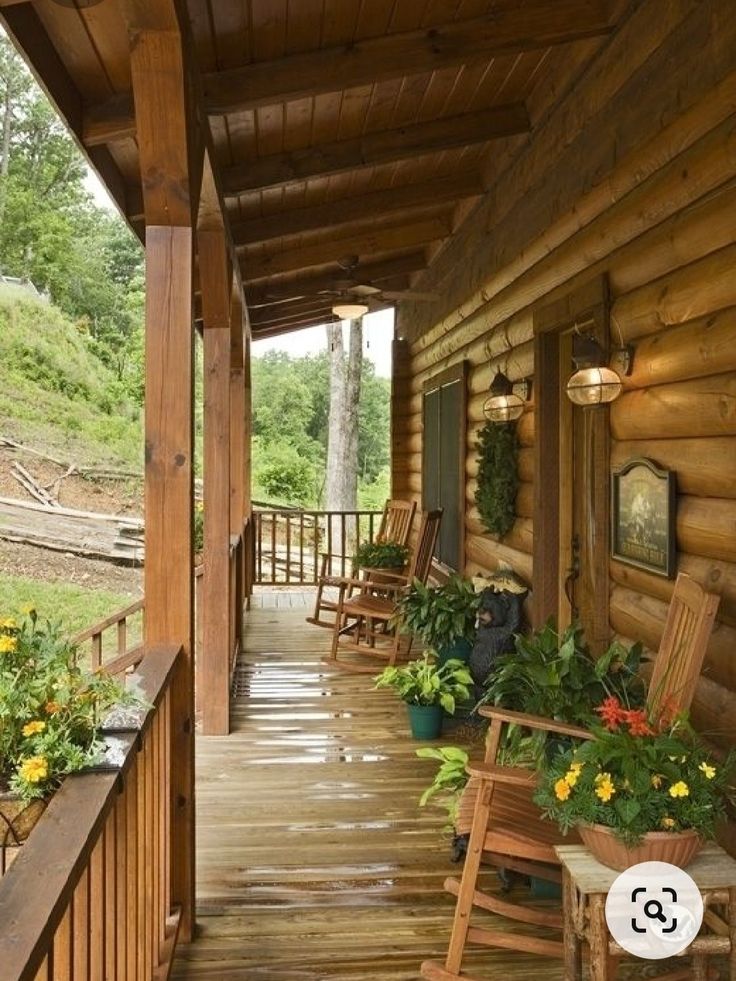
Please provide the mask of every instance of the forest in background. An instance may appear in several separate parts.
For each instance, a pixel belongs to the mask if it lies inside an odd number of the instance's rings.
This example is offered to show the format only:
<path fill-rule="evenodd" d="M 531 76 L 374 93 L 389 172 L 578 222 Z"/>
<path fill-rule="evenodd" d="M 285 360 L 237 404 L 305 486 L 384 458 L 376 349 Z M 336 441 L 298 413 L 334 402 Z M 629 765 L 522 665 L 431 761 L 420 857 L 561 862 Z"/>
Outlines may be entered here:
<path fill-rule="evenodd" d="M 142 466 L 144 256 L 140 243 L 118 215 L 97 205 L 85 185 L 87 164 L 6 36 L 0 39 L 0 274 L 31 280 L 52 305 L 10 289 L 0 289 L 0 355 L 4 368 L 4 385 L 0 394 L 0 430 L 22 440 L 68 446 L 79 462 L 107 462 Z M 316 507 L 324 504 L 330 380 L 328 354 L 293 359 L 286 354 L 272 353 L 253 359 L 254 445 L 254 499 L 272 503 Z M 358 442 L 358 502 L 361 507 L 382 508 L 389 488 L 389 381 L 376 376 L 372 363 L 362 362 Z M 198 341 L 196 382 L 197 472 L 201 474 L 202 399 L 201 345 Z"/>

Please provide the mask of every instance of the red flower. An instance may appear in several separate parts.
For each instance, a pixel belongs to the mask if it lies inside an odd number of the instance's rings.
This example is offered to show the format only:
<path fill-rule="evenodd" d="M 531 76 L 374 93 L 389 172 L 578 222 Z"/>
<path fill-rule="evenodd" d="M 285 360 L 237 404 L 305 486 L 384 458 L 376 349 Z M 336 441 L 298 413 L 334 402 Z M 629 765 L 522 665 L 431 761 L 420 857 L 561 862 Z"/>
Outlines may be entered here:
<path fill-rule="evenodd" d="M 641 709 L 622 711 L 623 719 L 629 727 L 629 731 L 632 736 L 644 736 L 653 735 L 654 733 L 647 720 L 645 712 L 642 708 Z"/>
<path fill-rule="evenodd" d="M 596 707 L 595 712 L 599 714 L 606 728 L 610 731 L 616 731 L 620 723 L 625 720 L 627 712 L 623 710 L 619 701 L 616 697 L 610 695 L 601 705 Z"/>

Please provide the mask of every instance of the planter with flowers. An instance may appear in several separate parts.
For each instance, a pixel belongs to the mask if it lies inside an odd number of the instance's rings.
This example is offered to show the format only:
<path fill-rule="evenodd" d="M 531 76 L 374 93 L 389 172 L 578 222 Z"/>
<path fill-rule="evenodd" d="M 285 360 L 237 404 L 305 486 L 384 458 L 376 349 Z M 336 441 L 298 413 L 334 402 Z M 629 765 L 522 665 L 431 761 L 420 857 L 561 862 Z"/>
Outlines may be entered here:
<path fill-rule="evenodd" d="M 49 798 L 67 775 L 98 763 L 103 746 L 99 732 L 101 721 L 114 706 L 137 700 L 120 683 L 102 671 L 91 672 L 80 666 L 77 648 L 64 637 L 60 626 L 39 619 L 34 609 L 28 608 L 22 616 L 0 619 L 0 853 L 7 846 L 17 846 L 26 838 Z"/>
<path fill-rule="evenodd" d="M 692 860 L 704 841 L 715 837 L 716 823 L 723 817 L 735 760 L 731 754 L 724 762 L 716 762 L 704 748 L 682 714 L 675 717 L 663 710 L 655 718 L 644 709 L 627 709 L 614 697 L 610 697 L 596 710 L 603 724 L 592 727 L 593 737 L 581 745 L 557 755 L 544 772 L 535 799 L 547 817 L 556 820 L 563 832 L 575 826 L 584 842 L 599 861 L 619 871 L 643 861 L 664 861 L 683 867 Z"/>

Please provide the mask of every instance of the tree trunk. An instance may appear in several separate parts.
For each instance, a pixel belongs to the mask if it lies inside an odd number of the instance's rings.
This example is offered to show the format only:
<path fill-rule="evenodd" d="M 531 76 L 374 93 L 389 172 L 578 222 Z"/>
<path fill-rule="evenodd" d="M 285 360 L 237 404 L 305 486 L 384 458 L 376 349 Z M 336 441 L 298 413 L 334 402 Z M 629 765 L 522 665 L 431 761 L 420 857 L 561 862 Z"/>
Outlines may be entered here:
<path fill-rule="evenodd" d="M 4 218 L 7 190 L 7 179 L 8 175 L 12 129 L 12 92 L 8 86 L 5 93 L 2 127 L 2 159 L 0 163 L 0 225 Z"/>
<path fill-rule="evenodd" d="M 345 354 L 341 323 L 326 325 L 330 360 L 330 395 L 325 506 L 329 511 L 352 511 L 357 509 L 358 442 L 358 413 L 362 368 L 362 322 L 354 319 L 350 326 L 350 338 L 347 359 Z M 342 548 L 343 532 L 341 519 L 337 517 L 331 520 L 328 540 L 330 553 L 339 554 Z M 354 521 L 346 524 L 345 547 L 349 556 L 356 546 Z"/>

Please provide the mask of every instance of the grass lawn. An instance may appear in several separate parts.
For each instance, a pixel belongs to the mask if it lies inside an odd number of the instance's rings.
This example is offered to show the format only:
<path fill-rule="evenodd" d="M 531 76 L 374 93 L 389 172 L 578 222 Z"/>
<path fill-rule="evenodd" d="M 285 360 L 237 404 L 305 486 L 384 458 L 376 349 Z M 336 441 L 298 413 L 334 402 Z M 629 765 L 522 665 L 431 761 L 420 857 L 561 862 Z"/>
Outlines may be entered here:
<path fill-rule="evenodd" d="M 62 582 L 47 582 L 0 573 L 0 617 L 17 615 L 25 604 L 33 604 L 41 618 L 62 622 L 69 634 L 74 634 L 132 603 L 133 599 L 128 595 L 101 590 L 93 590 Z M 131 640 L 140 634 L 140 613 L 129 624 L 129 636 Z M 109 640 L 114 647 L 115 640 L 113 635 Z"/>

